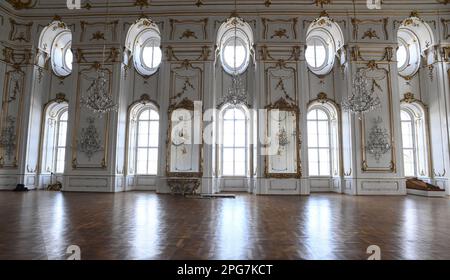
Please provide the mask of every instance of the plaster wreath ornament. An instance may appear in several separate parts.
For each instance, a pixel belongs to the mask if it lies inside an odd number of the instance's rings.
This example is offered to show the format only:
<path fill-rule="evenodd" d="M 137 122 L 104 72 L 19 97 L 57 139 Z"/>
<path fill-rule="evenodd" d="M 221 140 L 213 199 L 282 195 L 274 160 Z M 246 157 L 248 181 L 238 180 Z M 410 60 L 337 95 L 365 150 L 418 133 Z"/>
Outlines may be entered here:
<path fill-rule="evenodd" d="M 94 124 L 95 120 L 93 117 L 87 117 L 88 126 L 82 129 L 80 137 L 78 141 L 78 149 L 87 156 L 90 162 L 93 155 L 98 152 L 103 151 L 103 147 L 101 144 L 101 140 L 98 133 L 97 129 Z"/>
<path fill-rule="evenodd" d="M 375 158 L 377 162 L 380 160 L 381 156 L 391 150 L 391 145 L 389 141 L 389 135 L 386 128 L 382 128 L 381 125 L 383 121 L 381 117 L 373 119 L 374 124 L 370 131 L 368 140 L 366 148 L 367 152 L 371 154 Z"/>

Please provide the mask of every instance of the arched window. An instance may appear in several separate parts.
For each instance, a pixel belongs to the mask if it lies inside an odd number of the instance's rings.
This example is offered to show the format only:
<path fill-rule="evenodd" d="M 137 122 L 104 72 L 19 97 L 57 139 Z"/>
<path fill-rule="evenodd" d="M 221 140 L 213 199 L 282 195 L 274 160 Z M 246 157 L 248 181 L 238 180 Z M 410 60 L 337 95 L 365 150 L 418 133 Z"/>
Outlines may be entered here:
<path fill-rule="evenodd" d="M 231 17 L 219 27 L 217 38 L 218 53 L 223 68 L 228 74 L 239 75 L 246 71 L 250 61 L 251 56 L 253 52 L 253 34 L 250 25 L 237 17 Z"/>
<path fill-rule="evenodd" d="M 157 72 L 162 60 L 162 52 L 160 47 L 161 43 L 161 35 L 158 27 L 152 20 L 145 18 L 141 18 L 134 23 L 129 29 L 127 35 L 125 45 L 125 63 L 127 63 L 132 56 L 134 66 L 137 72 L 145 76 L 149 76 Z"/>
<path fill-rule="evenodd" d="M 71 48 L 72 34 L 69 28 L 61 21 L 54 21 L 42 30 L 39 40 L 39 51 L 45 54 L 45 57 L 40 61 L 37 62 L 42 66 L 47 63 L 48 59 L 50 59 L 53 72 L 58 76 L 62 76 L 63 77 L 69 75 L 72 71 L 73 54 Z"/>
<path fill-rule="evenodd" d="M 51 172 L 60 174 L 64 173 L 65 159 L 66 142 L 68 115 L 68 103 L 62 98 L 47 104 L 44 111 L 43 130 L 44 128 L 42 151 L 42 173 L 49 173 Z"/>
<path fill-rule="evenodd" d="M 220 112 L 220 117 L 221 125 L 219 130 L 221 139 L 220 138 L 221 148 L 220 152 L 221 166 L 221 176 L 249 176 L 249 162 L 250 164 L 249 155 L 249 141 L 250 137 L 249 120 L 249 113 L 247 107 L 243 105 L 233 106 L 229 105 L 225 105 Z"/>
<path fill-rule="evenodd" d="M 153 103 L 147 102 L 145 103 L 139 102 L 130 107 L 129 116 L 128 169 L 130 174 L 143 175 L 156 175 L 158 167 L 159 126 L 159 117 L 158 108 Z"/>
<path fill-rule="evenodd" d="M 419 69 L 421 60 L 421 56 L 425 56 L 432 54 L 427 52 L 434 44 L 434 37 L 431 29 L 427 23 L 420 19 L 414 16 L 412 16 L 403 21 L 400 26 L 397 34 L 398 46 L 396 54 L 398 70 L 400 75 L 406 77 L 414 75 Z"/>
<path fill-rule="evenodd" d="M 337 110 L 333 105 L 329 104 L 313 103 L 309 108 L 307 116 L 307 136 L 308 158 L 308 162 L 309 176 L 337 176 L 339 171 L 339 139 Z"/>
<path fill-rule="evenodd" d="M 333 67 L 335 59 L 335 56 L 339 54 L 344 55 L 344 52 L 338 52 L 344 46 L 344 37 L 339 25 L 327 16 L 322 16 L 312 22 L 308 29 L 306 37 L 306 41 L 305 60 L 310 71 L 317 75 L 324 75 L 330 72 Z"/>
<path fill-rule="evenodd" d="M 400 116 L 401 118 L 402 146 L 404 170 L 404 175 L 407 177 L 423 177 L 428 176 L 428 146 L 426 124 L 426 116 L 424 108 L 418 103 L 402 103 Z"/>

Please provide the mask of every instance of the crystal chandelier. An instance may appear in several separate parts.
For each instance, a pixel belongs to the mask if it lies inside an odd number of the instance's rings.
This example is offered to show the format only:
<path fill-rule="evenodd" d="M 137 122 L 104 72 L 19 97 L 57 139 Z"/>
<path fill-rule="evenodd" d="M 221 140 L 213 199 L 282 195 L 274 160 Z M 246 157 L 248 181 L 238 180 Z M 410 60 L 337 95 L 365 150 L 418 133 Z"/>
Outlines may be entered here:
<path fill-rule="evenodd" d="M 374 118 L 374 124 L 370 131 L 368 140 L 366 148 L 367 152 L 373 155 L 378 162 L 382 155 L 386 153 L 391 149 L 391 145 L 389 142 L 389 135 L 386 128 L 379 127 L 382 122 L 382 117 Z"/>
<path fill-rule="evenodd" d="M 114 102 L 109 94 L 108 90 L 109 86 L 105 77 L 105 73 L 99 69 L 97 72 L 97 76 L 96 78 L 89 87 L 87 91 L 88 92 L 87 96 L 83 96 L 81 99 L 81 103 L 89 109 L 98 114 L 103 114 L 107 113 L 111 111 L 117 111 L 117 106 Z"/>
<path fill-rule="evenodd" d="M 352 96 L 342 102 L 342 107 L 345 111 L 349 111 L 353 113 L 361 115 L 377 108 L 381 105 L 379 97 L 375 94 L 373 90 L 368 89 L 368 82 L 366 78 L 364 78 L 361 72 L 358 72 L 353 80 L 353 92 Z"/>
<path fill-rule="evenodd" d="M 247 104 L 247 97 L 246 90 L 243 84 L 241 77 L 238 75 L 233 75 L 232 78 L 232 83 L 230 87 L 228 89 L 228 93 L 224 96 L 223 97 L 221 101 L 222 104 L 230 104 L 234 106 L 241 104 Z"/>
<path fill-rule="evenodd" d="M 105 77 L 105 70 L 101 69 L 101 65 L 97 65 L 97 77 L 92 83 L 87 90 L 88 94 L 86 96 L 82 96 L 81 103 L 86 107 L 95 113 L 101 115 L 113 111 L 117 111 L 118 107 L 111 97 L 109 93 L 109 82 Z M 108 27 L 109 11 L 109 0 L 107 2 L 107 13 L 105 21 L 105 30 L 106 32 Z M 106 42 L 103 46 L 102 60 L 104 65 L 105 59 L 105 54 Z"/>

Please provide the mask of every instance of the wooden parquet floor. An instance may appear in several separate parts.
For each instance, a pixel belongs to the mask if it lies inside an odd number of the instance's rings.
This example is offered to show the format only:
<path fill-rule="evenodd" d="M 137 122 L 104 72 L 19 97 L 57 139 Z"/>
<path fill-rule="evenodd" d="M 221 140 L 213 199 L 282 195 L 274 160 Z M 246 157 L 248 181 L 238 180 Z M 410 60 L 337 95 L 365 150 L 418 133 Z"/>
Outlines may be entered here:
<path fill-rule="evenodd" d="M 427 198 L 414 196 L 396 197 L 385 196 L 373 197 L 330 194 L 314 194 L 308 197 L 288 196 L 269 196 L 239 195 L 234 199 L 196 199 L 167 195 L 159 195 L 149 192 L 132 192 L 112 194 L 82 193 L 59 193 L 43 191 L 31 191 L 27 193 L 0 192 L 0 259 L 67 259 L 66 248 L 73 244 L 80 246 L 82 259 L 367 259 L 366 248 L 370 245 L 378 245 L 381 249 L 381 259 L 450 259 L 450 198 Z"/>

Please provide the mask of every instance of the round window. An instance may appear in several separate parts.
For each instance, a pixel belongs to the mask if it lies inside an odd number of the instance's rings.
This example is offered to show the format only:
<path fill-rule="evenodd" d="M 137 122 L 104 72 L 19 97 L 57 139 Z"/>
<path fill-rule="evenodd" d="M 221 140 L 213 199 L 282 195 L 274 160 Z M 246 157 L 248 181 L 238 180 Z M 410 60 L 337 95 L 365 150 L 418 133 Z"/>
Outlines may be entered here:
<path fill-rule="evenodd" d="M 64 59 L 65 67 L 71 71 L 72 69 L 73 58 L 73 54 L 71 50 L 70 45 L 68 45 L 64 53 Z"/>
<path fill-rule="evenodd" d="M 56 75 L 64 77 L 70 74 L 72 70 L 73 54 L 71 50 L 71 32 L 63 32 L 54 39 L 52 47 L 51 56 L 51 61 L 53 70 Z"/>
<path fill-rule="evenodd" d="M 398 71 L 400 75 L 405 77 L 414 75 L 418 71 L 420 64 L 420 51 L 417 37 L 414 33 L 404 30 L 400 30 L 398 34 L 398 47 L 396 53 Z"/>
<path fill-rule="evenodd" d="M 325 64 L 327 59 L 327 49 L 325 43 L 322 39 L 316 38 L 312 38 L 307 42 L 307 47 L 305 53 L 305 57 L 306 61 L 309 66 L 310 67 L 314 69 L 318 69 L 322 68 Z"/>
<path fill-rule="evenodd" d="M 143 48 L 142 51 L 142 62 L 143 66 L 144 66 L 150 70 L 156 70 L 159 66 L 162 60 L 162 52 L 160 47 L 159 46 L 159 40 L 152 38 L 145 43 Z"/>
<path fill-rule="evenodd" d="M 222 54 L 221 56 L 224 68 L 228 73 L 233 74 L 239 74 L 243 73 L 246 69 L 249 61 L 249 57 L 248 46 L 240 37 L 234 36 L 226 40 L 222 48 Z"/>

